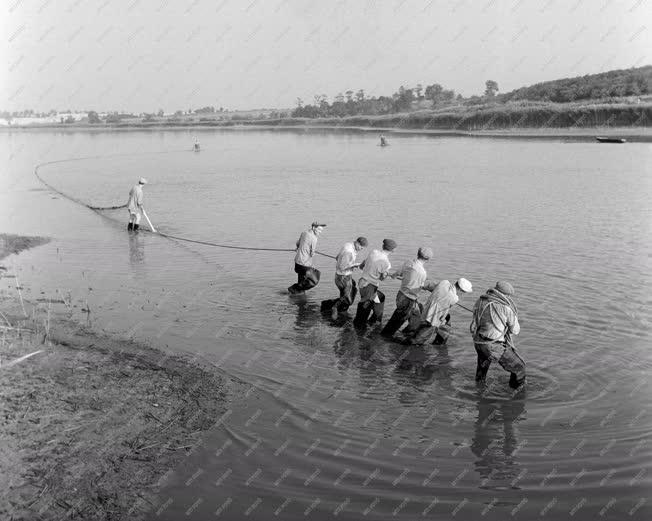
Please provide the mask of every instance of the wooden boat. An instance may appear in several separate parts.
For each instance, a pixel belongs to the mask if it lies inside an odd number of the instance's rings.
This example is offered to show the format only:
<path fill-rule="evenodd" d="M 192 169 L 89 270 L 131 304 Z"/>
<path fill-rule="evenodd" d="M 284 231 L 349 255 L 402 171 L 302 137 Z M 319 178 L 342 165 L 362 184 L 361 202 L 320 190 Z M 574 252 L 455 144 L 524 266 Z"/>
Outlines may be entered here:
<path fill-rule="evenodd" d="M 625 143 L 626 139 L 622 138 L 610 137 L 597 137 L 595 138 L 598 142 L 603 143 Z"/>

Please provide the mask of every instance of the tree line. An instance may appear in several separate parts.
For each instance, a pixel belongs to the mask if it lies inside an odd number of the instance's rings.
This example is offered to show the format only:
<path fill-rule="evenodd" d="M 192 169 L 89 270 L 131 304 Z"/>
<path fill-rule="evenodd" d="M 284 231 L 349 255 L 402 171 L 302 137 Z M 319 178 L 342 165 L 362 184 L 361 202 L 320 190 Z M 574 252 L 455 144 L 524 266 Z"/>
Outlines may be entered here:
<path fill-rule="evenodd" d="M 423 109 L 450 104 L 456 99 L 462 99 L 461 95 L 457 94 L 452 90 L 447 89 L 436 83 L 424 87 L 421 83 L 412 88 L 401 87 L 390 96 L 368 97 L 362 88 L 356 91 L 350 90 L 337 94 L 330 103 L 326 94 L 315 95 L 312 104 L 305 104 L 301 98 L 297 98 L 296 103 L 297 107 L 292 112 L 292 117 L 305 117 L 309 118 L 326 117 L 338 117 L 358 115 L 381 115 L 409 111 L 416 105 L 423 105 Z"/>
<path fill-rule="evenodd" d="M 652 66 L 622 70 L 615 70 L 603 73 L 543 82 L 527 87 L 520 88 L 498 97 L 499 101 L 508 101 L 527 100 L 536 101 L 567 102 L 615 97 L 638 96 L 652 93 Z"/>

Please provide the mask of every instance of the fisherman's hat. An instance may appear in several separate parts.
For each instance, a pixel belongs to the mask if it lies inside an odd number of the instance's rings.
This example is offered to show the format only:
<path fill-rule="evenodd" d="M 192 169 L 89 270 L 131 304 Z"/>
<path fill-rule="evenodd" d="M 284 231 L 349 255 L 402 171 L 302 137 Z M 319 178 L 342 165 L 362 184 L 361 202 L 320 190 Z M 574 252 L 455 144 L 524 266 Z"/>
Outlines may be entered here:
<path fill-rule="evenodd" d="M 383 249 L 391 252 L 392 251 L 397 248 L 397 244 L 394 240 L 390 239 L 384 239 L 383 242 Z"/>
<path fill-rule="evenodd" d="M 318 221 L 313 221 L 311 226 L 314 227 L 326 227 L 327 225 Z"/>
<path fill-rule="evenodd" d="M 496 283 L 495 289 L 504 294 L 510 296 L 515 294 L 515 292 L 514 287 L 508 282 L 504 281 L 500 281 Z"/>
<path fill-rule="evenodd" d="M 472 285 L 470 281 L 465 278 L 459 278 L 456 282 L 457 285 L 461 291 L 467 293 L 471 293 L 472 291 Z"/>
<path fill-rule="evenodd" d="M 143 185 L 148 183 L 147 179 L 143 177 L 142 176 L 139 180 L 139 184 L 142 184 Z"/>
<path fill-rule="evenodd" d="M 434 254 L 432 249 L 428 247 L 420 247 L 418 251 L 418 256 L 425 260 L 428 260 L 432 258 Z"/>

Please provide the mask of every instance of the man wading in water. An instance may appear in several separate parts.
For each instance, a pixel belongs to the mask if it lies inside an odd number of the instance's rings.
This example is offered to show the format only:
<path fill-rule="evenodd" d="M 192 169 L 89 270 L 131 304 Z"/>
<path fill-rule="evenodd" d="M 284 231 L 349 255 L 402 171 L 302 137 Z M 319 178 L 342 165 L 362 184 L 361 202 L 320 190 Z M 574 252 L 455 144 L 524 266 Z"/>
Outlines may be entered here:
<path fill-rule="evenodd" d="M 496 361 L 507 371 L 511 373 L 509 383 L 510 387 L 517 388 L 525 382 L 525 361 L 516 353 L 510 335 L 517 335 L 520 331 L 517 314 L 517 307 L 513 300 L 514 288 L 509 282 L 499 281 L 494 288 L 489 290 L 479 298 L 475 305 L 470 330 L 472 334 L 477 355 L 477 362 L 476 381 L 481 382 L 485 380 L 487 372 L 492 361 Z"/>
<path fill-rule="evenodd" d="M 389 273 L 391 266 L 388 256 L 398 245 L 393 239 L 384 239 L 383 244 L 382 251 L 377 250 L 373 250 L 361 265 L 363 272 L 359 281 L 360 301 L 358 305 L 354 324 L 359 327 L 365 326 L 368 322 L 372 324 L 376 322 L 380 323 L 383 314 L 385 295 L 378 288 L 380 282 L 389 276 L 394 276 Z M 373 316 L 369 317 L 373 310 Z"/>
<path fill-rule="evenodd" d="M 131 188 L 127 205 L 129 216 L 128 231 L 138 231 L 142 213 L 143 211 L 143 202 L 144 198 L 143 191 L 143 185 L 147 184 L 147 180 L 141 177 L 139 181 L 135 186 Z"/>
<path fill-rule="evenodd" d="M 420 316 L 416 319 L 417 325 L 411 327 L 412 343 L 418 345 L 422 345 L 430 343 L 438 345 L 445 345 L 450 332 L 450 309 L 459 302 L 459 293 L 472 293 L 472 283 L 464 278 L 460 278 L 453 284 L 447 280 L 443 280 L 437 283 L 423 306 Z"/>
<path fill-rule="evenodd" d="M 354 269 L 360 266 L 356 261 L 358 253 L 368 246 L 368 240 L 364 237 L 359 237 L 353 242 L 349 242 L 345 243 L 336 257 L 336 265 L 335 284 L 340 293 L 339 298 L 326 300 L 322 301 L 321 306 L 322 311 L 332 311 L 334 317 L 339 312 L 345 313 L 355 300 L 357 292 L 357 287 L 355 282 L 352 277 Z"/>
<path fill-rule="evenodd" d="M 427 280 L 427 274 L 424 265 L 433 255 L 432 248 L 420 247 L 418 250 L 416 259 L 406 262 L 401 269 L 394 277 L 401 278 L 401 286 L 396 297 L 396 308 L 390 319 L 381 332 L 384 337 L 391 338 L 413 314 L 419 315 L 420 311 L 418 300 L 419 291 L 423 290 L 432 291 L 436 283 Z"/>
<path fill-rule="evenodd" d="M 297 273 L 298 279 L 297 283 L 288 288 L 289 294 L 294 294 L 301 293 L 316 286 L 320 278 L 320 272 L 312 266 L 312 258 L 316 252 L 318 236 L 322 233 L 323 229 L 326 225 L 317 222 L 313 222 L 310 229 L 301 233 L 300 237 L 296 243 L 295 267 L 294 270 Z"/>

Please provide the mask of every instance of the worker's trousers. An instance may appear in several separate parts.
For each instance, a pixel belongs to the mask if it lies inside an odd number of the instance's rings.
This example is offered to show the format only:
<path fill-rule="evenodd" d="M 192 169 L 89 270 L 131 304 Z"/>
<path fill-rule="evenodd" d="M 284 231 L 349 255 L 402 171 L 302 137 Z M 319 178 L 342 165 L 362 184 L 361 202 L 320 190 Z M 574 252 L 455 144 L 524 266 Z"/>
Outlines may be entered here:
<path fill-rule="evenodd" d="M 129 215 L 129 223 L 136 224 L 140 224 L 141 217 L 141 213 L 139 212 L 131 212 L 130 210 Z"/>
<path fill-rule="evenodd" d="M 396 309 L 383 329 L 381 333 L 384 336 L 390 337 L 403 326 L 404 323 L 410 319 L 413 314 L 419 314 L 420 312 L 418 302 L 414 299 L 409 298 L 399 291 L 396 297 Z"/>
<path fill-rule="evenodd" d="M 477 354 L 477 359 L 476 380 L 480 381 L 484 380 L 492 361 L 496 361 L 505 370 L 511 373 L 510 380 L 510 385 L 514 384 L 518 385 L 523 381 L 526 375 L 525 368 L 525 362 L 512 347 L 505 342 L 493 342 L 479 338 L 475 338 L 474 343 Z"/>
<path fill-rule="evenodd" d="M 385 295 L 373 284 L 367 284 L 359 288 L 360 297 L 360 301 L 357 307 L 356 316 L 354 320 L 355 325 L 360 326 L 381 321 L 384 310 Z"/>
<path fill-rule="evenodd" d="M 305 266 L 295 263 L 295 268 L 294 270 L 297 274 L 298 282 L 287 289 L 291 293 L 299 293 L 315 287 L 318 283 L 320 279 L 320 271 L 313 267 Z"/>
<path fill-rule="evenodd" d="M 339 312 L 343 312 L 347 311 L 354 301 L 357 294 L 357 286 L 351 275 L 343 275 L 335 274 L 335 284 L 338 289 L 340 294 L 339 298 L 324 300 L 321 304 L 321 309 L 324 311 L 329 311 L 335 306 Z"/>

